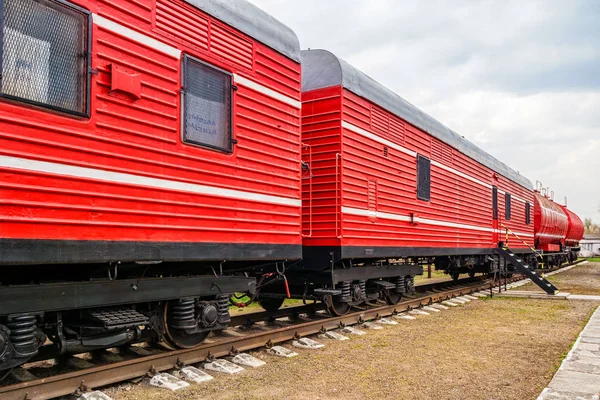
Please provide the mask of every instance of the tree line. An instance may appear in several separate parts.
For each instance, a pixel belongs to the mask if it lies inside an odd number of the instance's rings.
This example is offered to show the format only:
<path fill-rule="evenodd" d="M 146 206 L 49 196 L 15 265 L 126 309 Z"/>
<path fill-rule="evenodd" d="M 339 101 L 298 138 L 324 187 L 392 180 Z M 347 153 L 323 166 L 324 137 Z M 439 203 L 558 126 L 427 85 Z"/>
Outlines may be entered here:
<path fill-rule="evenodd" d="M 591 218 L 585 218 L 584 221 L 584 231 L 585 233 L 594 234 L 600 234 L 600 224 L 594 223 Z M 600 207 L 599 205 L 598 211 L 600 212 Z"/>
<path fill-rule="evenodd" d="M 600 234 L 600 225 L 596 223 L 593 222 L 591 218 L 585 218 L 584 221 L 584 225 L 585 233 L 592 234 Z"/>

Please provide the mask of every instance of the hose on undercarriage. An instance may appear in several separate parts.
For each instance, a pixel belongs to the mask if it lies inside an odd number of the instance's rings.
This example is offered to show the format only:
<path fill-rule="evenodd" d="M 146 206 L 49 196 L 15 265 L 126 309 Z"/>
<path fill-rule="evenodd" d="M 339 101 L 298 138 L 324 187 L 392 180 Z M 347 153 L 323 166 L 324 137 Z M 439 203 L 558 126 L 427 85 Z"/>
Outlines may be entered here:
<path fill-rule="evenodd" d="M 272 272 L 262 275 L 258 281 L 256 289 L 253 295 L 249 299 L 248 301 L 240 302 L 236 301 L 248 296 L 242 292 L 239 296 L 235 294 L 230 297 L 229 302 L 234 306 L 241 308 L 247 307 L 254 302 L 260 293 L 260 290 L 265 287 L 277 282 L 281 279 L 279 274 Z M 278 275 L 273 279 L 271 279 L 264 283 L 263 282 L 274 275 Z M 287 292 L 289 298 L 289 289 L 287 289 L 287 280 L 285 280 Z"/>

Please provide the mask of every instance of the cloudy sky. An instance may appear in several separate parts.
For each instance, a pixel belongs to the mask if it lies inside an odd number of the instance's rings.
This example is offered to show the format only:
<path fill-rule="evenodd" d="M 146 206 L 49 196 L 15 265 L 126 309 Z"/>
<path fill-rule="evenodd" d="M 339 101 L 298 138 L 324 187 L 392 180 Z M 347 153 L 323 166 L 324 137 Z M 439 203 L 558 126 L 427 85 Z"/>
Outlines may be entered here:
<path fill-rule="evenodd" d="M 289 26 L 299 35 L 302 48 L 322 48 L 330 50 L 526 176 L 533 182 L 537 180 L 554 190 L 557 201 L 568 195 L 569 207 L 581 216 L 600 220 L 600 1 L 528 0 L 485 0 L 481 1 L 459 0 L 419 1 L 379 0 L 250 0 Z"/>

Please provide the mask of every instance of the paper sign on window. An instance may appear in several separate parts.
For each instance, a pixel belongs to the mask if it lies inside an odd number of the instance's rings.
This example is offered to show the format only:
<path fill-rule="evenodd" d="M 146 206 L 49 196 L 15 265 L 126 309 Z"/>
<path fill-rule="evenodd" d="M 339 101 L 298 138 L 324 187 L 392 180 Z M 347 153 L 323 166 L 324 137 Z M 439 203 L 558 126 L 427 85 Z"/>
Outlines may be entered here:
<path fill-rule="evenodd" d="M 19 45 L 4 46 L 3 70 L 2 83 L 2 93 L 29 100 L 42 103 L 48 103 L 49 75 L 50 43 L 21 33 L 14 29 L 5 26 L 4 31 L 4 42 Z"/>
<path fill-rule="evenodd" d="M 228 130 L 229 116 L 229 110 L 227 105 L 222 103 L 208 100 L 189 93 L 185 99 L 186 103 L 186 126 L 185 135 L 187 140 L 220 148 L 229 148 L 229 134 Z"/>

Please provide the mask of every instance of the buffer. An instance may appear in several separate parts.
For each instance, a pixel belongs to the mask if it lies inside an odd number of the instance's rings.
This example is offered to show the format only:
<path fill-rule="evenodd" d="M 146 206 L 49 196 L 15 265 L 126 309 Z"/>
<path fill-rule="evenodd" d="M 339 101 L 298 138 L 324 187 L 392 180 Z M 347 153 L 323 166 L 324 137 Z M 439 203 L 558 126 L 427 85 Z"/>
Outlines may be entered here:
<path fill-rule="evenodd" d="M 523 260 L 519 258 L 507 247 L 502 244 L 500 244 L 498 248 L 499 254 L 504 258 L 506 262 L 512 264 L 517 270 L 525 275 L 541 288 L 548 294 L 553 295 L 557 293 L 558 289 L 551 283 L 534 270 L 530 270 Z"/>

